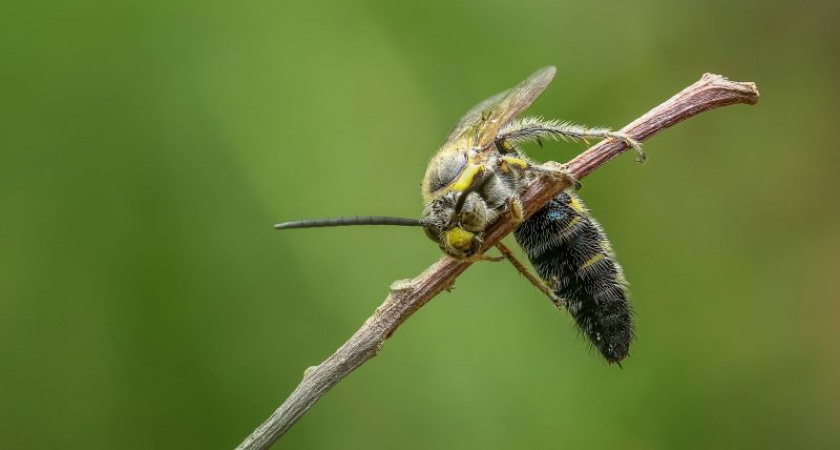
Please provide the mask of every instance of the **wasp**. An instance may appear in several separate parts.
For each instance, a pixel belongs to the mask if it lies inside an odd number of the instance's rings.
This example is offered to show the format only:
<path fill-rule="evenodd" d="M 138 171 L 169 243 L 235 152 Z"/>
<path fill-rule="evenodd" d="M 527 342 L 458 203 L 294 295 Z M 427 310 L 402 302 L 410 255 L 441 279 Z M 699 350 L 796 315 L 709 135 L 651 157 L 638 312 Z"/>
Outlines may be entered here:
<path fill-rule="evenodd" d="M 503 259 L 485 256 L 482 236 L 486 229 L 506 213 L 518 225 L 513 234 L 539 276 L 534 278 L 503 244 L 498 246 L 506 258 L 553 300 L 567 309 L 584 335 L 609 363 L 619 363 L 627 356 L 633 336 L 632 312 L 628 299 L 628 284 L 605 233 L 574 191 L 580 186 L 563 165 L 552 162 L 537 164 L 526 157 L 519 146 L 528 142 L 543 144 L 544 139 L 565 140 L 620 139 L 636 150 L 638 161 L 643 162 L 646 156 L 639 143 L 623 133 L 604 128 L 591 128 L 564 121 L 519 117 L 547 87 L 557 70 L 550 66 L 539 70 L 513 88 L 488 98 L 467 112 L 450 133 L 427 167 L 421 186 L 424 206 L 420 219 L 377 216 L 306 220 L 276 224 L 277 229 L 324 227 L 354 225 L 384 225 L 417 226 L 448 255 L 458 259 Z M 568 182 L 573 187 L 562 192 L 529 218 L 524 219 L 520 197 L 527 185 L 537 177 L 550 177 Z"/>

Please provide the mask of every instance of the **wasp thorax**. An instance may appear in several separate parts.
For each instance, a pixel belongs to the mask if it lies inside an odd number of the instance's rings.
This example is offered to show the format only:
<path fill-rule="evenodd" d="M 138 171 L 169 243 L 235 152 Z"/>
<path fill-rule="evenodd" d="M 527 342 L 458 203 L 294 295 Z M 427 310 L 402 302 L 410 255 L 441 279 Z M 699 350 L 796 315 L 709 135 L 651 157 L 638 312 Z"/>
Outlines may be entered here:
<path fill-rule="evenodd" d="M 425 182 L 425 187 L 430 193 L 439 191 L 452 182 L 461 174 L 467 165 L 467 157 L 465 153 L 456 152 L 452 153 L 439 154 L 433 159 L 428 168 L 424 178 Z"/>

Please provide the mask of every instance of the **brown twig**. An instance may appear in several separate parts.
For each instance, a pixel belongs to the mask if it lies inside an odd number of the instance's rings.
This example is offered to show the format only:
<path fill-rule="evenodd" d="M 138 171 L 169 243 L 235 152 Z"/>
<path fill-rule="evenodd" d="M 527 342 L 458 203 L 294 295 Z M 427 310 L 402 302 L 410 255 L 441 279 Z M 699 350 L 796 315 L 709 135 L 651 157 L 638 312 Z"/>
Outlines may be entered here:
<path fill-rule="evenodd" d="M 311 367 L 304 372 L 302 381 L 281 406 L 260 426 L 239 445 L 238 449 L 259 450 L 267 449 L 293 425 L 318 399 L 350 373 L 377 353 L 391 334 L 409 317 L 442 291 L 451 287 L 455 281 L 472 263 L 444 256 L 416 278 L 395 282 L 384 302 L 353 336 L 320 365 Z M 732 82 L 719 75 L 705 74 L 700 80 L 623 128 L 623 132 L 640 142 L 658 132 L 692 116 L 711 109 L 736 103 L 755 104 L 760 96 L 753 83 Z M 581 179 L 628 148 L 625 142 L 617 140 L 605 140 L 591 147 L 568 163 L 569 170 L 577 179 Z M 539 177 L 526 190 L 521 197 L 524 215 L 528 217 L 569 186 L 562 182 L 555 182 Z M 516 227 L 506 215 L 490 228 L 485 235 L 486 248 L 491 248 Z"/>

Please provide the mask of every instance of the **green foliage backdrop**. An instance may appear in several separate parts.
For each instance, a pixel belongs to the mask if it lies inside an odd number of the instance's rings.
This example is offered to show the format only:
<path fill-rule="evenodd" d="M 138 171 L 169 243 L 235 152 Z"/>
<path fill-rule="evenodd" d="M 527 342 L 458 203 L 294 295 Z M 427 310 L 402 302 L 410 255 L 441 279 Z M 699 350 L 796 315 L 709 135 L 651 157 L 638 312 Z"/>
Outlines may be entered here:
<path fill-rule="evenodd" d="M 548 1 L 389 2 L 193 1 L 5 1 L 0 8 L 0 436 L 3 448 L 231 448 L 267 417 L 296 385 L 305 367 L 319 363 L 352 333 L 384 298 L 389 282 L 416 275 L 440 255 L 418 230 L 361 228 L 274 233 L 276 220 L 362 214 L 420 215 L 419 183 L 427 161 L 460 115 L 484 97 L 515 84 L 540 66 L 557 65 L 558 77 L 530 112 L 594 125 L 621 126 L 710 71 L 759 84 L 760 105 L 721 109 L 683 123 L 646 143 L 650 162 L 641 167 L 627 154 L 589 177 L 581 194 L 610 235 L 632 286 L 639 335 L 623 370 L 606 365 L 575 332 L 570 321 L 505 264 L 478 264 L 401 328 L 378 356 L 327 395 L 283 440 L 280 447 L 307 449 L 550 448 L 695 449 L 836 448 L 840 445 L 840 344 L 838 278 L 840 255 L 837 134 L 840 55 L 837 1 L 584 2 Z M 584 146 L 555 144 L 527 149 L 535 159 L 567 160 Z"/>

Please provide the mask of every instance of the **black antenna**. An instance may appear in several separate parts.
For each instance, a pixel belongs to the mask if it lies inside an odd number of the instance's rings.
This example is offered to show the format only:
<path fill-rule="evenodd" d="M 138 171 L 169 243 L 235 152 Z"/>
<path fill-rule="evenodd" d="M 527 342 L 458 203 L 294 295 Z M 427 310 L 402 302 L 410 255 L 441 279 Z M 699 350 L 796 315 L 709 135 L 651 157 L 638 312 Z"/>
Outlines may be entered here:
<path fill-rule="evenodd" d="M 469 194 L 475 190 L 472 189 L 465 189 L 458 198 L 455 205 L 454 212 L 452 217 L 459 217 L 462 209 L 464 205 Z"/>
<path fill-rule="evenodd" d="M 295 221 L 280 223 L 274 226 L 275 229 L 311 228 L 322 227 L 356 226 L 357 225 L 379 225 L 402 226 L 424 226 L 425 223 L 417 219 L 381 216 L 359 216 L 355 217 L 346 217 L 322 219 L 315 219 Z"/>

